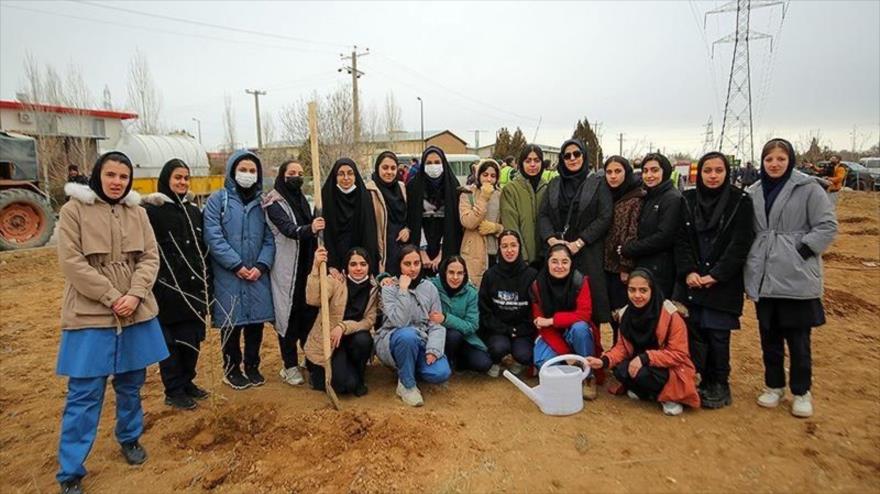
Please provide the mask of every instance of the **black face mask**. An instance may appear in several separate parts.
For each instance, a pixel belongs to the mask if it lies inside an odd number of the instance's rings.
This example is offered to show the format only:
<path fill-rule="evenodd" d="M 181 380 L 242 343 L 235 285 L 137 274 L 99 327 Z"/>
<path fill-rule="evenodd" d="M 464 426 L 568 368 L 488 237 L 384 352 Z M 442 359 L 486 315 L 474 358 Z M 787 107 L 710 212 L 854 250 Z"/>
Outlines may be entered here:
<path fill-rule="evenodd" d="M 285 177 L 285 184 L 288 190 L 295 193 L 300 191 L 302 187 L 303 183 L 303 177 L 299 176 L 292 176 L 288 177 Z"/>

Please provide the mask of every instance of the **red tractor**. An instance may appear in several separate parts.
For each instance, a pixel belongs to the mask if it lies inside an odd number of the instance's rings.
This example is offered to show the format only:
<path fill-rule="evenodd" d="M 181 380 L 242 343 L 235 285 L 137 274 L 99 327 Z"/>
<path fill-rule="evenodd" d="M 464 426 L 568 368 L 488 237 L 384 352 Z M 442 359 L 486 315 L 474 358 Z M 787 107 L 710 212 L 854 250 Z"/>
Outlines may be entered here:
<path fill-rule="evenodd" d="M 38 186 L 38 167 L 36 142 L 33 138 L 0 132 L 0 250 L 9 250 L 42 246 L 48 242 L 54 232 L 55 216 L 48 197 Z"/>

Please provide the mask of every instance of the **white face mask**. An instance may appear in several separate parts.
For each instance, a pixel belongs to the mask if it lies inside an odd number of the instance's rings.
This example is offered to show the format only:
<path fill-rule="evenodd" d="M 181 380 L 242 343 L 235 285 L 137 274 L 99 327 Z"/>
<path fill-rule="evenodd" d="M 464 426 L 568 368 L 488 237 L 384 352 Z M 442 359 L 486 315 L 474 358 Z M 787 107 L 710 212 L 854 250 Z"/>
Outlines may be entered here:
<path fill-rule="evenodd" d="M 357 185 L 353 184 L 351 187 L 346 189 L 341 186 L 338 184 L 336 185 L 338 189 L 338 190 L 345 194 L 348 194 L 352 192 L 356 189 Z"/>
<path fill-rule="evenodd" d="M 431 178 L 435 179 L 441 176 L 443 172 L 443 164 L 425 164 L 425 173 Z"/>
<path fill-rule="evenodd" d="M 237 184 L 243 188 L 247 189 L 253 186 L 257 181 L 257 174 L 253 173 L 241 172 L 237 171 L 235 174 L 235 180 Z"/>

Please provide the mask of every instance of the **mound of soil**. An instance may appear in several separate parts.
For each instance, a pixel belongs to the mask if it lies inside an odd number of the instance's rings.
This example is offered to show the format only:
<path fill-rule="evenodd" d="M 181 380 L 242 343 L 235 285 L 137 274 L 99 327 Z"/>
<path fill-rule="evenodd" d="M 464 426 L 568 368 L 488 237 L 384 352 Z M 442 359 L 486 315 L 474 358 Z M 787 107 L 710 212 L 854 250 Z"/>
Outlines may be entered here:
<path fill-rule="evenodd" d="M 880 307 L 850 292 L 838 289 L 830 288 L 825 289 L 824 305 L 826 312 L 831 315 L 841 317 L 857 317 L 863 315 L 867 315 L 880 316 Z"/>

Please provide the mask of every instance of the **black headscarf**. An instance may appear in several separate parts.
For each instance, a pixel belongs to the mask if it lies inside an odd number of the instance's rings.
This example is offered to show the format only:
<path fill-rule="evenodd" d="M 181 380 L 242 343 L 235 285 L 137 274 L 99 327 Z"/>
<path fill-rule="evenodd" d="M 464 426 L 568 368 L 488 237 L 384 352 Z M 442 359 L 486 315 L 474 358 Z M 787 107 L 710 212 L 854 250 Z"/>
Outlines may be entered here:
<path fill-rule="evenodd" d="M 422 230 L 422 218 L 424 211 L 424 200 L 433 201 L 442 197 L 443 205 L 445 211 L 442 250 L 443 257 L 459 254 L 460 249 L 462 230 L 458 206 L 458 191 L 460 184 L 442 149 L 435 146 L 429 146 L 423 152 L 417 174 L 407 183 L 407 223 L 412 235 L 418 235 Z M 438 154 L 443 165 L 443 174 L 436 180 L 430 179 L 425 173 L 426 157 L 431 154 Z"/>
<path fill-rule="evenodd" d="M 608 166 L 612 163 L 620 164 L 624 168 L 625 174 L 624 180 L 619 186 L 615 187 L 608 186 L 611 192 L 614 203 L 616 203 L 631 191 L 638 188 L 642 185 L 641 179 L 635 174 L 632 166 L 628 160 L 621 156 L 614 155 L 605 160 L 603 169 L 607 171 Z"/>
<path fill-rule="evenodd" d="M 549 249 L 546 260 L 536 279 L 541 309 L 546 316 L 551 317 L 558 312 L 575 310 L 577 299 L 583 284 L 583 276 L 575 267 L 570 250 L 563 244 L 557 244 Z M 552 254 L 560 251 L 564 251 L 572 262 L 571 269 L 566 277 L 561 279 L 554 277 L 549 270 L 549 261 Z"/>
<path fill-rule="evenodd" d="M 542 178 L 543 173 L 546 168 L 544 159 L 543 150 L 538 146 L 534 144 L 527 144 L 521 151 L 518 157 L 517 164 L 519 172 L 530 184 L 532 188 L 535 192 Z M 531 176 L 525 173 L 524 164 L 525 159 L 534 151 L 541 162 L 541 167 L 537 175 Z"/>
<path fill-rule="evenodd" d="M 560 206 L 563 211 L 563 216 L 567 215 L 568 208 L 580 188 L 584 182 L 589 173 L 589 159 L 587 154 L 585 145 L 578 139 L 569 139 L 563 143 L 560 150 L 559 157 L 559 165 L 558 170 L 561 181 L 561 187 Z M 582 154 L 583 160 L 582 168 L 575 172 L 570 171 L 565 164 L 564 156 L 566 148 L 572 144 L 576 145 Z"/>
<path fill-rule="evenodd" d="M 438 268 L 438 275 L 445 292 L 450 298 L 456 296 L 460 291 L 464 289 L 469 281 L 469 275 L 466 261 L 460 255 L 455 255 L 443 259 Z M 448 284 L 447 275 L 448 266 L 453 263 L 459 263 L 463 266 L 464 276 L 462 283 L 458 288 L 453 288 Z"/>
<path fill-rule="evenodd" d="M 334 164 L 322 188 L 322 215 L 326 222 L 324 233 L 330 266 L 340 269 L 344 268 L 343 257 L 353 246 L 361 246 L 369 252 L 378 252 L 377 233 L 372 202 L 355 162 L 349 158 L 340 158 Z M 343 193 L 337 186 L 337 173 L 341 166 L 348 166 L 353 170 L 355 177 L 355 190 L 347 194 Z M 340 245 L 341 238 L 349 234 L 353 245 Z M 371 272 L 375 273 L 377 270 L 376 259 L 369 259 Z"/>
<path fill-rule="evenodd" d="M 177 158 L 173 158 L 165 163 L 161 171 L 157 180 L 157 191 L 163 194 L 170 199 L 176 204 L 182 204 L 186 198 L 187 194 L 188 193 L 180 194 L 173 192 L 170 186 L 170 179 L 175 169 L 184 168 L 190 171 L 190 169 L 185 162 Z"/>
<path fill-rule="evenodd" d="M 664 302 L 664 295 L 655 281 L 651 271 L 643 268 L 637 268 L 630 273 L 629 280 L 636 278 L 646 279 L 651 289 L 651 297 L 648 303 L 641 308 L 637 308 L 630 302 L 626 308 L 620 322 L 620 334 L 634 346 L 634 353 L 638 354 L 649 349 L 655 349 L 659 347 L 656 335 L 656 328 Z"/>
<path fill-rule="evenodd" d="M 379 168 L 382 161 L 388 157 L 398 164 L 398 159 L 395 153 L 388 151 L 384 151 L 378 155 L 375 161 L 372 178 L 383 197 L 388 216 L 389 222 L 398 225 L 406 225 L 407 204 L 402 192 L 401 187 L 396 177 L 389 183 L 382 180 L 379 174 Z"/>
<path fill-rule="evenodd" d="M 784 185 L 788 180 L 796 166 L 796 155 L 792 145 L 789 141 L 781 138 L 774 138 L 767 142 L 762 149 L 760 175 L 761 184 L 764 200 L 765 215 L 769 217 L 769 213 L 773 204 L 778 196 Z M 781 145 L 785 149 L 788 155 L 789 159 L 788 167 L 782 176 L 775 178 L 770 177 L 767 173 L 764 167 L 764 158 L 773 150 Z"/>
<path fill-rule="evenodd" d="M 696 229 L 699 233 L 716 229 L 731 197 L 733 187 L 729 181 L 731 171 L 729 162 L 726 156 L 719 152 L 709 152 L 699 159 L 697 167 L 697 181 L 696 192 L 697 206 L 694 211 L 694 220 Z M 714 189 L 709 188 L 704 184 L 701 173 L 705 162 L 711 159 L 722 159 L 725 169 L 725 178 L 720 186 Z"/>
<path fill-rule="evenodd" d="M 261 161 L 256 154 L 249 152 L 239 152 L 239 156 L 236 157 L 234 163 L 229 169 L 229 175 L 242 202 L 246 204 L 253 200 L 262 189 L 262 166 Z M 235 179 L 237 165 L 243 160 L 249 160 L 255 162 L 257 171 L 257 180 L 250 188 L 242 188 Z"/>
<path fill-rule="evenodd" d="M 497 261 L 498 270 L 506 277 L 513 277 L 518 275 L 528 268 L 528 265 L 524 259 L 522 254 L 523 246 L 522 239 L 518 232 L 511 230 L 505 230 L 498 236 L 499 249 Z M 518 254 L 516 259 L 512 262 L 506 261 L 500 250 L 500 246 L 502 239 L 507 236 L 512 236 L 516 237 L 519 244 Z"/>
<path fill-rule="evenodd" d="M 343 320 L 350 321 L 358 321 L 363 320 L 372 289 L 372 284 L 370 281 L 370 272 L 368 272 L 366 277 L 360 282 L 352 280 L 347 271 L 349 262 L 354 255 L 362 256 L 370 265 L 370 255 L 366 250 L 360 247 L 354 247 L 347 252 L 344 261 L 344 269 L 346 273 L 347 297 L 344 313 Z"/>
<path fill-rule="evenodd" d="M 313 219 L 308 201 L 302 191 L 302 177 L 285 177 L 286 170 L 292 164 L 297 161 L 289 160 L 282 163 L 278 169 L 274 184 L 274 190 L 283 197 L 292 210 L 297 224 L 302 225 L 310 224 Z M 295 178 L 299 178 L 299 180 L 290 180 Z"/>
<path fill-rule="evenodd" d="M 92 171 L 88 185 L 103 201 L 111 205 L 114 205 L 122 201 L 131 191 L 133 180 L 133 166 L 130 160 L 124 153 L 117 151 L 110 151 L 99 156 L 94 165 Z M 103 165 L 108 161 L 115 161 L 126 165 L 129 170 L 129 181 L 123 194 L 117 199 L 111 199 L 104 193 L 101 177 Z"/>

